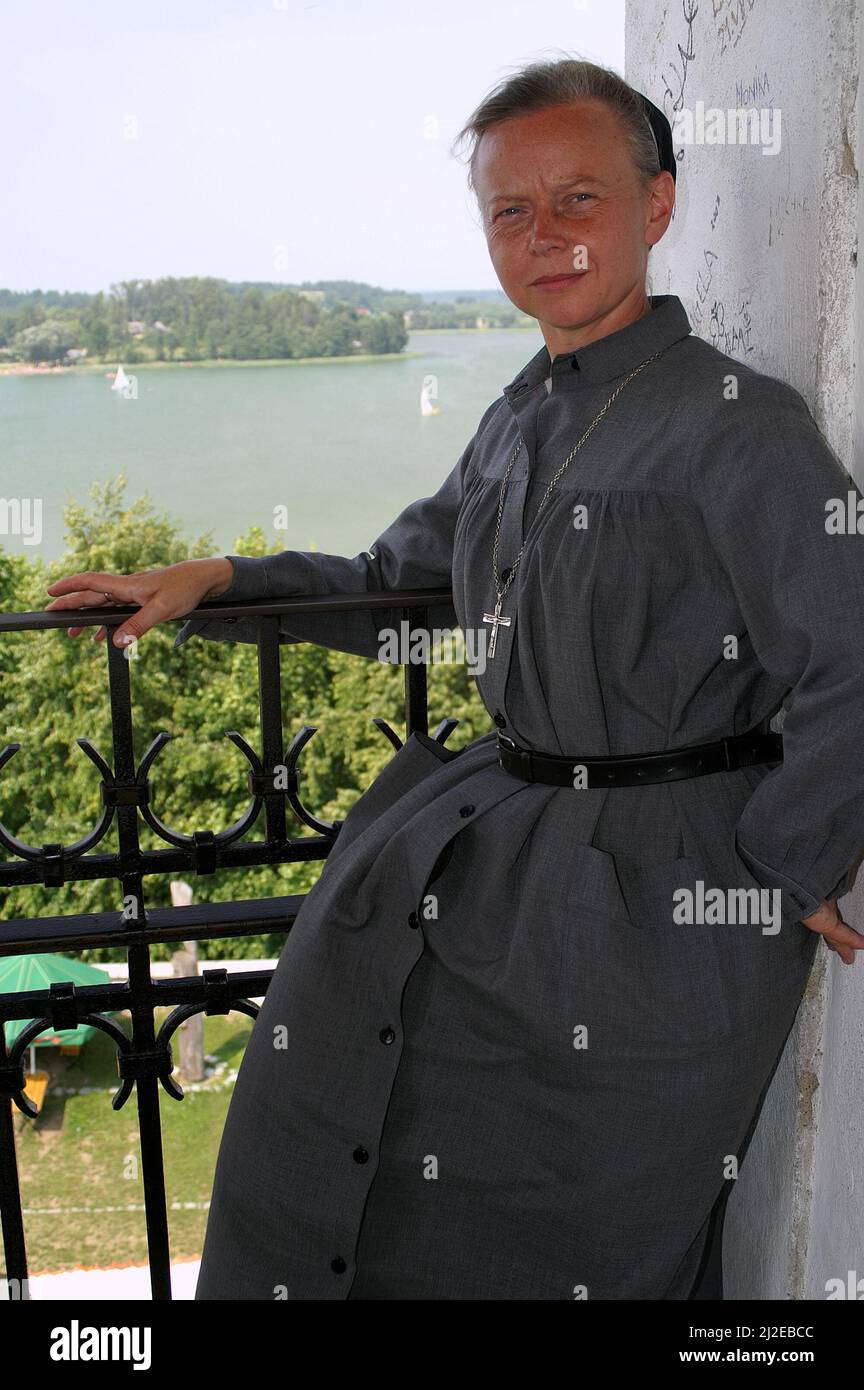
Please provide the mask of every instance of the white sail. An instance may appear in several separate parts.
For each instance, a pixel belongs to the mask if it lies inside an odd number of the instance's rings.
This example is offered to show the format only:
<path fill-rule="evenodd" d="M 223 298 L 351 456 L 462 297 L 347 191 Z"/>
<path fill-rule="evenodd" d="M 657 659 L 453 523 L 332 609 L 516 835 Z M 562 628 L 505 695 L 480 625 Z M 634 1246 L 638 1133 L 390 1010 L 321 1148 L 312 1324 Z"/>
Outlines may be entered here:
<path fill-rule="evenodd" d="M 439 408 L 432 398 L 430 383 L 429 385 L 425 380 L 421 389 L 420 402 L 421 414 L 425 416 L 434 415 L 440 413 Z"/>
<path fill-rule="evenodd" d="M 115 374 L 111 389 L 115 391 L 124 391 L 128 390 L 129 384 L 129 380 L 121 364 L 119 365 Z"/>

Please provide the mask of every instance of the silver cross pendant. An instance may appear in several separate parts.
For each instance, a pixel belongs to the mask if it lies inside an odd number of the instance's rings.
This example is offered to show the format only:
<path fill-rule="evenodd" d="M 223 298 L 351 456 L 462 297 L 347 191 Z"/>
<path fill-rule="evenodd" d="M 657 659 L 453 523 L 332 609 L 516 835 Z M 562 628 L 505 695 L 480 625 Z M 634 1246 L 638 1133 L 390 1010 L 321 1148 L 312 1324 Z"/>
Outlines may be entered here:
<path fill-rule="evenodd" d="M 484 613 L 482 621 L 492 623 L 492 632 L 488 652 L 489 658 L 494 658 L 499 626 L 511 626 L 511 617 L 501 615 L 502 597 L 498 595 L 494 613 Z"/>

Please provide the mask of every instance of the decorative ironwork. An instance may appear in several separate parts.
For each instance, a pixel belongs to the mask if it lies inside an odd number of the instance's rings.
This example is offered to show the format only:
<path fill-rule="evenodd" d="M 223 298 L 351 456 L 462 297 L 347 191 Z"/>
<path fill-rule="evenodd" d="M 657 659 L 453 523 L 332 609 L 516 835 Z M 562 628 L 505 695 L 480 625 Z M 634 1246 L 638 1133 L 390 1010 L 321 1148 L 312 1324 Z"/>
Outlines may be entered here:
<path fill-rule="evenodd" d="M 123 911 L 0 921 L 0 956 L 118 944 L 127 949 L 128 979 L 103 985 L 52 984 L 51 989 L 0 995 L 0 1022 L 31 1019 L 9 1050 L 0 1025 L 0 1209 L 2 1213 L 8 1290 L 27 1289 L 27 1262 L 12 1118 L 12 1104 L 31 1119 L 38 1113 L 25 1093 L 24 1052 L 47 1028 L 59 1033 L 87 1024 L 106 1033 L 115 1043 L 119 1083 L 111 1107 L 119 1111 L 135 1089 L 137 1096 L 145 1212 L 153 1299 L 170 1300 L 169 1252 L 158 1087 L 179 1102 L 185 1094 L 173 1077 L 172 1036 L 195 1013 L 259 1015 L 253 999 L 265 995 L 273 971 L 207 969 L 200 975 L 159 980 L 151 977 L 150 946 L 156 943 L 290 931 L 305 895 L 147 909 L 143 880 L 156 873 L 211 875 L 227 868 L 325 859 L 343 824 L 313 815 L 300 798 L 300 756 L 318 727 L 304 724 L 284 751 L 280 677 L 279 617 L 288 613 L 333 612 L 359 608 L 401 610 L 402 618 L 429 630 L 428 608 L 452 602 L 449 590 L 415 590 L 381 594 L 296 598 L 248 603 L 208 603 L 194 611 L 207 617 L 256 618 L 261 750 L 258 754 L 236 730 L 225 733 L 245 757 L 250 804 L 233 824 L 221 830 L 177 831 L 156 812 L 150 773 L 171 735 L 163 731 L 155 735 L 137 769 L 134 762 L 131 687 L 126 655 L 110 641 L 110 632 L 128 616 L 129 607 L 0 614 L 0 632 L 105 625 L 114 768 L 87 737 L 76 741 L 100 773 L 101 816 L 93 829 L 71 844 L 31 845 L 0 823 L 0 842 L 19 862 L 0 861 L 0 890 L 29 883 L 55 888 L 74 881 L 113 879 L 121 884 Z M 427 671 L 424 663 L 405 665 L 406 736 L 418 729 L 427 732 Z M 139 816 L 166 848 L 142 849 L 139 842 Z M 287 833 L 286 804 L 295 820 L 316 833 L 292 839 Z M 93 853 L 116 821 L 118 851 Z M 403 742 L 384 719 L 372 720 L 397 751 Z M 442 744 L 459 721 L 447 717 L 432 735 Z M 131 1016 L 131 1036 L 106 1015 L 126 1010 Z M 0 774 L 22 745 L 9 742 L 0 753 Z M 263 811 L 264 839 L 245 840 Z M 167 1006 L 172 1010 L 155 1033 L 155 1010 Z"/>
<path fill-rule="evenodd" d="M 387 722 L 382 717 L 373 717 L 372 721 L 385 735 L 394 748 L 398 751 L 403 745 L 402 741 Z M 451 718 L 445 718 L 440 722 L 432 736 L 437 741 L 444 744 L 452 731 L 458 724 L 458 720 Z"/>

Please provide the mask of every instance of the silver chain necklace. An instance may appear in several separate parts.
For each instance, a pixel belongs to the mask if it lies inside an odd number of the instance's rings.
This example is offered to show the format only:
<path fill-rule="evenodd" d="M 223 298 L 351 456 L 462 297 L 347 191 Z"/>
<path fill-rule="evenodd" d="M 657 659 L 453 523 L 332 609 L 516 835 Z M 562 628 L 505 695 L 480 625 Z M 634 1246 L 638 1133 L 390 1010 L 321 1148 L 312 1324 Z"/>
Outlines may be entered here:
<path fill-rule="evenodd" d="M 505 494 L 510 473 L 524 441 L 520 440 L 509 461 L 504 475 L 499 501 L 493 549 L 492 571 L 496 597 L 494 612 L 483 614 L 483 621 L 493 624 L 488 653 L 489 658 L 494 658 L 499 626 L 511 626 L 511 617 L 502 615 L 501 608 L 504 596 L 509 588 L 527 543 L 527 535 L 542 510 L 557 482 L 595 427 L 603 417 L 616 398 L 632 378 L 666 349 L 664 348 L 647 358 L 625 377 L 592 421 L 579 441 L 552 478 L 541 500 L 534 518 L 503 586 L 497 570 L 498 546 Z"/>

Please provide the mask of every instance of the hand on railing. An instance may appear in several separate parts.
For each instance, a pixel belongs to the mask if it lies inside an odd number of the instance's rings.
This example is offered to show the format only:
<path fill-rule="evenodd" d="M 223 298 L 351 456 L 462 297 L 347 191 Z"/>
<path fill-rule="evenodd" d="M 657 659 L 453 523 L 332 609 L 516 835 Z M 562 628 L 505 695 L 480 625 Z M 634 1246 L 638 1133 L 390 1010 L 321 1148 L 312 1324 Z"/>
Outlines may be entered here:
<path fill-rule="evenodd" d="M 138 603 L 140 608 L 117 628 L 113 640 L 115 645 L 124 647 L 159 623 L 186 616 L 205 600 L 218 597 L 231 585 L 234 567 L 225 556 L 185 561 L 161 568 L 125 575 L 88 571 L 61 578 L 47 587 L 47 592 L 58 596 L 45 606 L 46 610 L 73 609 Z M 108 634 L 104 625 L 93 634 L 93 640 L 103 640 Z M 69 627 L 66 633 L 73 638 L 85 630 L 81 627 Z"/>

